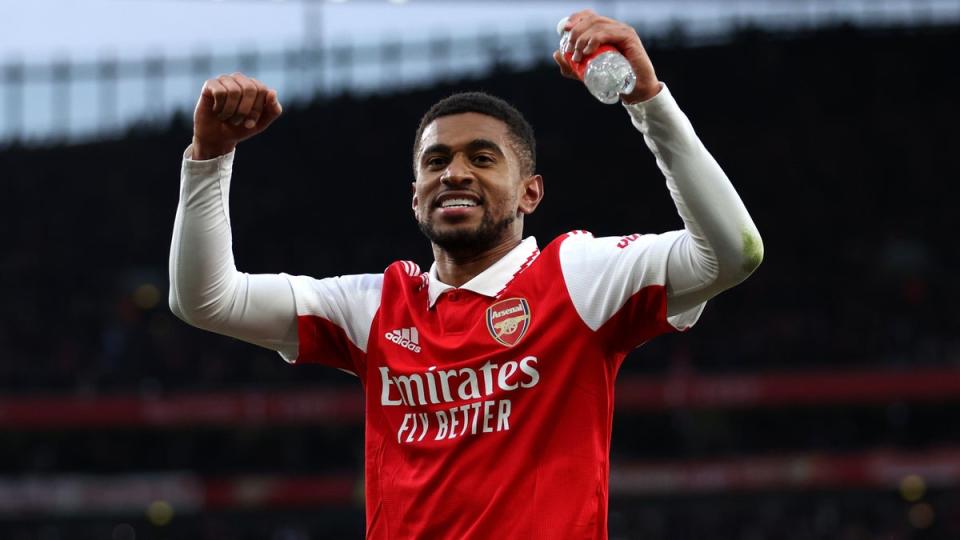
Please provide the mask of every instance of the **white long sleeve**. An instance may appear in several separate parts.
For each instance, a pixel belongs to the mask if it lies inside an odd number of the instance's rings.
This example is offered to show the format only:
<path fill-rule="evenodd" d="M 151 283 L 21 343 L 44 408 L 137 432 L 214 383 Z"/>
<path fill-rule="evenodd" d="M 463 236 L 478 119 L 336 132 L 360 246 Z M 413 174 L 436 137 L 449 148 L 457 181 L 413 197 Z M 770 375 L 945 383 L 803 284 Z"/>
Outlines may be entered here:
<path fill-rule="evenodd" d="M 187 159 L 189 147 L 183 161 L 181 175 L 180 200 L 176 215 L 169 262 L 170 283 L 169 304 L 173 313 L 186 322 L 197 327 L 233 337 L 280 352 L 285 358 L 292 359 L 298 356 L 297 315 L 293 292 L 287 277 L 278 274 L 254 275 L 238 272 L 234 262 L 228 200 L 234 152 L 205 162 Z"/>
<path fill-rule="evenodd" d="M 763 257 L 763 244 L 758 231 L 746 208 L 729 179 L 701 142 L 688 119 L 680 109 L 666 85 L 662 85 L 661 91 L 654 97 L 644 102 L 625 106 L 635 126 L 643 135 L 645 142 L 654 155 L 685 227 L 684 231 L 676 240 L 667 262 L 668 313 L 672 315 L 686 311 L 744 280 L 757 268 Z"/>
<path fill-rule="evenodd" d="M 637 295 L 651 287 L 663 287 L 666 298 L 665 315 L 669 324 L 678 329 L 690 328 L 699 317 L 707 300 L 746 278 L 760 263 L 763 253 L 762 241 L 745 207 L 728 178 L 700 141 L 687 118 L 677 105 L 667 87 L 663 85 L 658 95 L 644 102 L 625 106 L 635 126 L 643 135 L 646 144 L 653 153 L 685 228 L 658 234 L 636 234 L 620 237 L 595 238 L 587 234 L 573 235 L 562 244 L 560 255 L 563 273 L 574 305 L 588 327 L 598 330 L 621 313 L 618 325 L 625 335 L 648 323 L 649 310 L 630 310 L 630 302 L 639 300 Z"/>

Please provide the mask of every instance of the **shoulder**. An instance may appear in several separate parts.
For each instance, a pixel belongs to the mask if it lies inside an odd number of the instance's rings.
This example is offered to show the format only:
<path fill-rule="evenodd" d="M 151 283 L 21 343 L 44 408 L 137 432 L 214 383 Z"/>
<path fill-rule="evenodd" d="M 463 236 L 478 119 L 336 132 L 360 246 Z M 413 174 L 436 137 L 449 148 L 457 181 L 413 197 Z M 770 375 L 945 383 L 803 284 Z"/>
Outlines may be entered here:
<path fill-rule="evenodd" d="M 323 292 L 344 291 L 362 292 L 377 291 L 382 287 L 384 274 L 356 274 L 322 278 L 317 278 L 304 275 L 295 275 L 281 274 L 288 279 L 295 293 Z"/>
<path fill-rule="evenodd" d="M 418 291 L 426 288 L 429 283 L 430 274 L 422 271 L 419 265 L 411 261 L 405 260 L 398 260 L 390 264 L 384 271 L 383 277 L 386 282 L 397 282 L 411 285 Z"/>
<path fill-rule="evenodd" d="M 567 263 L 583 263 L 593 261 L 600 262 L 625 255 L 635 256 L 648 251 L 655 243 L 672 240 L 666 237 L 674 235 L 674 233 L 656 234 L 646 234 L 636 233 L 619 236 L 596 237 L 591 232 L 583 230 L 575 230 L 563 234 L 555 238 L 548 247 L 556 251 L 562 262 Z"/>
<path fill-rule="evenodd" d="M 412 277 L 417 277 L 424 274 L 419 267 L 420 266 L 413 262 L 408 260 L 397 260 L 392 263 L 384 270 L 384 274 L 388 274 L 392 272 Z"/>

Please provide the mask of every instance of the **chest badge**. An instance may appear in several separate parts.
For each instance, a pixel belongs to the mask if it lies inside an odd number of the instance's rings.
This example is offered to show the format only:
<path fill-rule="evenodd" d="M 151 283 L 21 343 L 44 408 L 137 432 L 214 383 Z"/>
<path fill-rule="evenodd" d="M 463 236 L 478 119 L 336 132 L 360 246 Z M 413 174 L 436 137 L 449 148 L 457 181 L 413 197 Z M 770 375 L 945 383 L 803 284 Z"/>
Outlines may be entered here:
<path fill-rule="evenodd" d="M 522 298 L 509 298 L 495 303 L 487 308 L 485 317 L 487 328 L 493 338 L 502 345 L 509 347 L 516 345 L 523 337 L 529 328 L 531 315 L 530 309 L 526 300 Z"/>

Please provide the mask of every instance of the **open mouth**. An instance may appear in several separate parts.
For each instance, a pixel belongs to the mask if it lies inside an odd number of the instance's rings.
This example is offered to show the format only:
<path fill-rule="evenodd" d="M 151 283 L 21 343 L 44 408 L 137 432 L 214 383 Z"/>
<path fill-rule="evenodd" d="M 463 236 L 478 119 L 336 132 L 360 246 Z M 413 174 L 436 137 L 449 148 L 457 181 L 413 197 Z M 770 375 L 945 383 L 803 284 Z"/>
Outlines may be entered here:
<path fill-rule="evenodd" d="M 434 204 L 435 207 L 443 209 L 466 208 L 476 207 L 481 205 L 481 200 L 477 195 L 467 192 L 450 192 L 439 195 Z"/>

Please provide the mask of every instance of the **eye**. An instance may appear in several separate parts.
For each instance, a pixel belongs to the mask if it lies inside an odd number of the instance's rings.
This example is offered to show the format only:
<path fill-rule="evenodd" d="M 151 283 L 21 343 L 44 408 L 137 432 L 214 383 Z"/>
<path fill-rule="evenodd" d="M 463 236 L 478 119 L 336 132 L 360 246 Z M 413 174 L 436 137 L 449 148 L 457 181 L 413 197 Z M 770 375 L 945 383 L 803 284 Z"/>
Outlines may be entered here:
<path fill-rule="evenodd" d="M 483 164 L 492 164 L 496 162 L 493 157 L 489 155 L 485 154 L 480 154 L 474 157 L 474 161 Z"/>
<path fill-rule="evenodd" d="M 430 168 L 434 168 L 439 167 L 444 165 L 446 161 L 443 157 L 436 156 L 434 157 L 428 158 L 425 162 L 426 167 Z"/>

